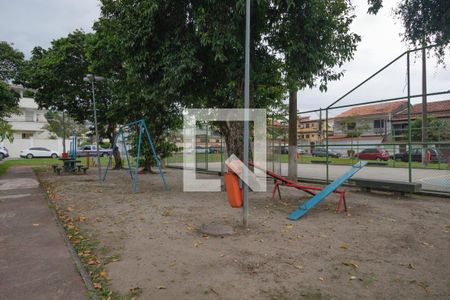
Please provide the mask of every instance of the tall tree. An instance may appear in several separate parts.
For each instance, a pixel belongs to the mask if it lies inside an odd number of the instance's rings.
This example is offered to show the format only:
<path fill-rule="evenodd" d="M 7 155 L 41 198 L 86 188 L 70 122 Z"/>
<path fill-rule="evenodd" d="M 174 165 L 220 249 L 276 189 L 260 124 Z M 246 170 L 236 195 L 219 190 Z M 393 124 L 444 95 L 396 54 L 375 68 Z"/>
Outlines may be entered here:
<path fill-rule="evenodd" d="M 73 135 L 79 136 L 86 133 L 88 131 L 87 127 L 73 120 L 70 116 L 65 116 L 63 119 L 62 113 L 55 111 L 48 111 L 45 115 L 48 123 L 43 128 L 50 132 L 54 137 L 63 137 L 63 136 L 67 137 Z"/>
<path fill-rule="evenodd" d="M 415 47 L 431 45 L 436 44 L 437 46 L 433 48 L 435 53 L 438 58 L 438 63 L 443 63 L 445 52 L 450 42 L 450 1 L 446 0 L 410 0 L 406 1 L 399 1 L 397 6 L 394 11 L 397 18 L 401 21 L 404 28 L 403 37 L 403 41 Z M 422 122 L 422 162 L 426 165 L 426 153 L 429 124 L 428 125 L 427 100 L 426 58 L 427 49 L 422 49 Z M 376 14 L 382 6 L 382 0 L 367 0 L 371 6 L 368 12 Z"/>
<path fill-rule="evenodd" d="M 22 67 L 24 62 L 24 54 L 21 52 L 15 49 L 7 42 L 1 41 L 0 44 L 0 141 L 7 139 L 11 141 L 13 140 L 13 133 L 11 125 L 6 122 L 5 118 L 9 117 L 14 113 L 18 112 L 19 95 L 12 90 L 9 86 L 9 83 L 15 82 Z"/>
<path fill-rule="evenodd" d="M 326 90 L 328 81 L 339 80 L 344 72 L 334 67 L 341 67 L 344 62 L 353 58 L 353 54 L 360 37 L 350 31 L 350 25 L 355 17 L 352 13 L 353 8 L 349 0 L 326 1 L 320 0 L 278 0 L 271 3 L 270 10 L 271 30 L 269 34 L 269 44 L 282 56 L 284 63 L 283 72 L 289 94 L 289 166 L 288 175 L 293 180 L 297 180 L 297 165 L 296 161 L 297 147 L 297 92 L 305 88 L 319 85 L 320 90 Z"/>
<path fill-rule="evenodd" d="M 75 120 L 80 123 L 87 121 L 93 122 L 92 91 L 91 85 L 82 79 L 92 71 L 103 70 L 98 62 L 93 69 L 90 58 L 95 59 L 90 49 L 96 43 L 93 34 L 87 34 L 77 29 L 66 37 L 52 41 L 50 49 L 43 49 L 37 46 L 32 52 L 32 56 L 23 73 L 22 79 L 26 85 L 37 89 L 35 100 L 41 107 L 57 111 L 66 111 Z M 110 112 L 114 102 L 110 88 L 112 84 L 110 81 L 95 82 L 96 104 L 100 137 L 114 140 L 116 128 L 120 121 L 119 114 L 114 115 Z M 120 154 L 116 157 L 116 168 L 121 166 Z"/>
<path fill-rule="evenodd" d="M 137 1 L 125 0 L 120 2 L 108 0 L 103 0 L 102 19 L 117 23 L 116 31 L 126 56 L 125 62 L 136 81 L 137 86 L 145 92 L 146 100 L 141 104 L 173 103 L 173 114 L 179 114 L 181 107 L 243 108 L 245 1 L 179 1 L 145 0 Z M 339 79 L 340 74 L 332 71 L 333 67 L 350 58 L 358 37 L 347 32 L 351 21 L 350 8 L 347 1 L 327 1 L 322 6 L 320 1 L 307 1 L 303 3 L 291 1 L 252 1 L 251 50 L 251 108 L 267 108 L 282 105 L 287 81 L 292 89 L 312 85 L 319 78 L 323 89 L 329 80 Z M 233 153 L 242 158 L 242 122 L 231 122 L 218 125 L 224 135 L 229 154 Z M 321 34 L 316 35 L 315 29 Z"/>

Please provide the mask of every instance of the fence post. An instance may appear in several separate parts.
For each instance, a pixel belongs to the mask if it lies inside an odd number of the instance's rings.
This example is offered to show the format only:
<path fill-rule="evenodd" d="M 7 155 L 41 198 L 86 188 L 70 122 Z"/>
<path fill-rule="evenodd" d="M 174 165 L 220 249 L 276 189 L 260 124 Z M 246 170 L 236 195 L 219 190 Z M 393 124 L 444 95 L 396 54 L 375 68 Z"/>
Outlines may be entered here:
<path fill-rule="evenodd" d="M 411 148 L 411 104 L 410 83 L 410 53 L 408 50 L 407 55 L 407 87 L 408 107 L 408 158 L 408 170 L 409 182 L 412 182 L 412 174 L 411 157 L 412 153 Z"/>
<path fill-rule="evenodd" d="M 328 106 L 326 109 L 326 145 L 326 181 L 328 184 L 329 180 L 329 155 L 328 151 L 329 147 L 329 141 L 328 124 L 329 122 L 328 117 L 329 119 L 328 112 Z"/>
<path fill-rule="evenodd" d="M 208 132 L 208 123 L 206 123 L 205 126 L 206 143 L 205 146 L 205 169 L 208 170 L 209 153 Z"/>

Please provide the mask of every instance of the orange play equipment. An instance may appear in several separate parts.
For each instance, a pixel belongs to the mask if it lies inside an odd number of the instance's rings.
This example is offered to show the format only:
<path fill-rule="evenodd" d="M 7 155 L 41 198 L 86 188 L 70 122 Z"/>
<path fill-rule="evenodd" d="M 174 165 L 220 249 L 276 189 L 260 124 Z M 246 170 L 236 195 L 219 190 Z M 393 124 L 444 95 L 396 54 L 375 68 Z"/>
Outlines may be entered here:
<path fill-rule="evenodd" d="M 239 183 L 239 178 L 234 172 L 230 171 L 224 174 L 224 180 L 227 193 L 228 200 L 231 207 L 236 208 L 241 208 L 243 205 L 243 199 L 242 190 Z"/>

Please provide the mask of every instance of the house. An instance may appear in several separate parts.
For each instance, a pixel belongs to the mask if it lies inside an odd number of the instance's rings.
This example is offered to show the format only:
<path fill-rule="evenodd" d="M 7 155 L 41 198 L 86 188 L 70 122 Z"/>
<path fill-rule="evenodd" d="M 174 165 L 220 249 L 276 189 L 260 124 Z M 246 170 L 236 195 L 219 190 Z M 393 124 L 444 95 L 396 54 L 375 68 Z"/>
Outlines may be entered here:
<path fill-rule="evenodd" d="M 339 145 L 332 148 L 346 155 L 351 151 L 357 152 L 372 145 L 375 147 L 385 143 L 389 143 L 392 139 L 392 123 L 396 115 L 407 109 L 407 100 L 401 100 L 376 104 L 353 107 L 341 113 L 334 118 L 334 135 L 329 138 L 329 145 Z M 360 149 L 358 144 L 362 144 Z"/>
<path fill-rule="evenodd" d="M 9 150 L 10 157 L 19 157 L 20 151 L 32 147 L 44 147 L 61 153 L 63 148 L 62 139 L 50 139 L 50 133 L 43 128 L 47 123 L 45 116 L 46 110 L 40 110 L 33 98 L 28 97 L 24 97 L 25 89 L 19 85 L 13 85 L 12 89 L 20 95 L 19 106 L 19 114 L 15 114 L 5 120 L 12 126 L 14 133 L 14 139 L 12 143 L 6 140 L 0 143 Z M 69 148 L 70 141 L 66 141 L 67 149 Z"/>
<path fill-rule="evenodd" d="M 297 126 L 297 133 L 298 139 L 301 144 L 309 144 L 307 145 L 319 143 L 323 141 L 326 135 L 326 120 L 312 119 L 308 116 L 304 117 L 298 117 Z M 333 135 L 333 129 L 332 122 L 329 121 L 328 126 L 328 135 L 331 136 Z"/>
<path fill-rule="evenodd" d="M 408 112 L 406 108 L 398 114 L 393 117 L 392 122 L 392 135 L 396 141 L 407 141 L 408 127 Z M 447 120 L 450 125 L 450 100 L 445 100 L 443 101 L 436 101 L 427 103 L 427 110 L 429 118 L 433 117 L 438 119 Z M 410 114 L 412 122 L 418 118 L 422 118 L 422 102 L 411 106 Z M 450 129 L 450 128 L 447 128 L 447 133 Z"/>
<path fill-rule="evenodd" d="M 349 138 L 354 137 L 378 137 L 380 143 L 389 139 L 391 131 L 393 118 L 398 114 L 407 108 L 407 101 L 398 101 L 369 105 L 354 107 L 340 114 L 334 118 L 334 134 L 336 138 L 340 138 L 345 137 Z"/>

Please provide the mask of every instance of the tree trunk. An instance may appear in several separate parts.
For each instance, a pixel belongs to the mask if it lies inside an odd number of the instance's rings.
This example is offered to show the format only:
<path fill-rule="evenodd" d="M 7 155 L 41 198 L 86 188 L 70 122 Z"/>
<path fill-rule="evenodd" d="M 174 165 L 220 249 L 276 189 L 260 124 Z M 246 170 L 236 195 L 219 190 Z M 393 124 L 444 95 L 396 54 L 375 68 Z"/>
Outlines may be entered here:
<path fill-rule="evenodd" d="M 115 164 L 115 165 L 114 169 L 119 170 L 117 169 L 122 169 L 122 161 L 119 149 L 115 144 L 114 146 L 113 153 Z"/>
<path fill-rule="evenodd" d="M 220 122 L 219 127 L 221 132 L 224 137 L 226 146 L 226 150 L 227 156 L 223 159 L 225 159 L 232 155 L 232 154 L 236 155 L 239 159 L 243 161 L 243 153 L 244 147 L 243 138 L 243 132 L 244 122 L 238 121 L 234 121 L 232 122 Z M 252 144 L 252 139 L 250 136 L 249 155 L 249 161 L 253 161 Z"/>
<path fill-rule="evenodd" d="M 288 177 L 290 180 L 297 181 L 298 176 L 297 171 L 297 90 L 298 89 L 294 88 L 289 91 L 289 137 L 288 160 Z"/>

